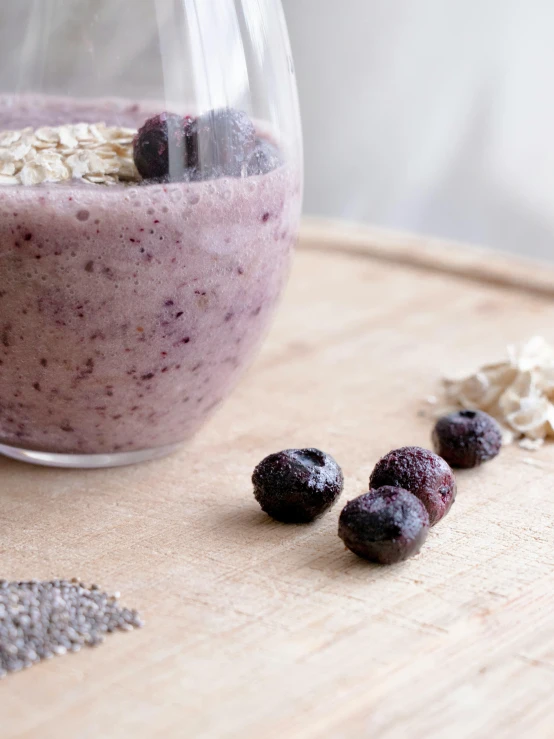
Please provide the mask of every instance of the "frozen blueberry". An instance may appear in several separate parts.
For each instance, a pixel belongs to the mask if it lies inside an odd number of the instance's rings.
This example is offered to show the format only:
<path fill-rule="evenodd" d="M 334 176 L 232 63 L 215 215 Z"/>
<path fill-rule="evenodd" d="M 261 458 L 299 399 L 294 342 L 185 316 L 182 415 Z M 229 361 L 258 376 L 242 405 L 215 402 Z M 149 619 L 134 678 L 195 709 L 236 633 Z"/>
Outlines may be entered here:
<path fill-rule="evenodd" d="M 230 108 L 224 108 L 210 111 L 194 120 L 191 125 L 190 134 L 187 138 L 188 163 L 194 170 L 196 179 L 210 179 L 222 176 L 231 176 L 240 177 L 256 147 L 257 140 L 254 125 L 246 113 Z"/>
<path fill-rule="evenodd" d="M 418 553 L 426 539 L 430 525 L 429 516 L 424 505 L 416 496 L 404 489 L 397 487 L 386 486 L 377 490 L 373 490 L 349 502 L 342 511 L 339 521 L 339 536 L 350 550 L 359 556 L 379 564 L 391 564 L 403 561 Z"/>
<path fill-rule="evenodd" d="M 370 489 L 376 489 L 386 486 L 400 487 L 409 491 L 422 501 L 428 512 L 431 525 L 434 525 L 448 513 L 454 501 L 456 494 L 456 482 L 452 471 L 447 463 L 440 457 L 429 450 L 418 447 L 405 447 L 390 452 L 378 462 L 370 478 Z"/>
<path fill-rule="evenodd" d="M 256 146 L 248 161 L 247 172 L 248 176 L 267 174 L 282 165 L 283 161 L 279 150 L 269 142 L 263 139 L 258 139 Z"/>
<path fill-rule="evenodd" d="M 139 130 L 134 140 L 134 161 L 139 172 L 144 179 L 169 179 L 175 181 L 183 179 L 188 166 L 187 159 L 187 148 L 186 143 L 191 122 L 190 118 L 165 112 L 159 115 L 149 119 Z"/>
<path fill-rule="evenodd" d="M 499 425 L 493 418 L 483 411 L 461 410 L 445 416 L 439 419 L 433 432 L 433 442 L 436 452 L 452 466 L 460 468 L 473 468 L 497 456 L 502 446 L 502 433 Z"/>
<path fill-rule="evenodd" d="M 322 514 L 334 504 L 342 492 L 344 480 L 342 470 L 332 457 L 317 449 L 291 449 L 267 456 L 255 469 L 252 479 L 256 499 L 264 511 L 277 520 L 288 523 L 308 523 Z"/>

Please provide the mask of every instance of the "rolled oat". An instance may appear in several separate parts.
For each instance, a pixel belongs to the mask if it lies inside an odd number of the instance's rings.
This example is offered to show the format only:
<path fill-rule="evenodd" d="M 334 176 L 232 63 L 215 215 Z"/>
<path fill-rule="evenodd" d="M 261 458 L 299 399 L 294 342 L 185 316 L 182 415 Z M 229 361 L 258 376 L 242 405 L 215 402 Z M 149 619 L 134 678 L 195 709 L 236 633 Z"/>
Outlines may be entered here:
<path fill-rule="evenodd" d="M 0 185 L 36 185 L 45 182 L 62 182 L 73 178 L 82 179 L 97 184 L 111 185 L 120 182 L 139 181 L 140 177 L 133 162 L 133 140 L 136 130 L 127 128 L 106 126 L 102 123 L 93 124 L 80 123 L 55 127 L 28 128 L 18 131 L 0 131 Z"/>

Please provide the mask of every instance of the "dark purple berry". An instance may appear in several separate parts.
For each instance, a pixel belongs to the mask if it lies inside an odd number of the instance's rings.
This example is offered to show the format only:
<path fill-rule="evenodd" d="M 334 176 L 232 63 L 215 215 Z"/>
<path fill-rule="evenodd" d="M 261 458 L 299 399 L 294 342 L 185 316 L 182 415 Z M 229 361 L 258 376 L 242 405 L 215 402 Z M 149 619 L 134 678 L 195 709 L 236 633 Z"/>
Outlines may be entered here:
<path fill-rule="evenodd" d="M 342 492 L 344 480 L 342 470 L 332 457 L 317 449 L 292 449 L 273 454 L 265 458 L 255 469 L 252 479 L 256 499 L 264 511 L 275 519 L 287 523 L 309 523 L 322 514 L 334 504 Z"/>
<path fill-rule="evenodd" d="M 473 468 L 497 456 L 502 446 L 502 433 L 499 425 L 492 417 L 483 411 L 462 410 L 447 415 L 439 419 L 433 432 L 433 442 L 436 452 L 448 462 L 451 466 L 461 468 Z"/>
<path fill-rule="evenodd" d="M 429 516 L 424 505 L 416 496 L 402 488 L 386 486 L 369 492 L 349 502 L 342 511 L 339 521 L 339 536 L 350 550 L 359 556 L 380 564 L 391 564 L 403 561 L 418 553 L 426 539 L 430 525 Z"/>
<path fill-rule="evenodd" d="M 256 146 L 256 132 L 252 122 L 246 113 L 229 108 L 210 111 L 194 120 L 191 125 L 190 134 L 187 138 L 188 164 L 194 169 L 196 179 L 211 179 L 223 176 L 241 177 L 247 168 L 247 164 Z"/>
<path fill-rule="evenodd" d="M 278 149 L 266 140 L 258 139 L 256 147 L 248 160 L 247 171 L 248 176 L 267 174 L 282 165 L 283 161 L 280 153 Z"/>
<path fill-rule="evenodd" d="M 434 525 L 448 513 L 454 501 L 456 494 L 456 482 L 452 471 L 447 463 L 440 457 L 429 450 L 418 447 L 405 447 L 390 452 L 378 462 L 370 478 L 370 489 L 374 490 L 385 486 L 400 487 L 409 491 L 422 501 L 428 512 L 431 525 Z"/>
<path fill-rule="evenodd" d="M 165 112 L 146 121 L 135 137 L 134 142 L 134 159 L 136 167 L 143 178 L 149 180 L 153 179 L 178 181 L 184 178 L 187 167 L 187 149 L 186 142 L 191 122 L 190 118 Z"/>

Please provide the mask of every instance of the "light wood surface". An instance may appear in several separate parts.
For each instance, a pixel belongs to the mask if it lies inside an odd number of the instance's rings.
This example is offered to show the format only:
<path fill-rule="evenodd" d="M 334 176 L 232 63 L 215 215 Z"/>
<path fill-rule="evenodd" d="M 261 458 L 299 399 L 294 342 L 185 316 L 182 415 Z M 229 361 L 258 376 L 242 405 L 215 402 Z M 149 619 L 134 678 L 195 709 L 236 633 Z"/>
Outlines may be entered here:
<path fill-rule="evenodd" d="M 480 470 L 459 473 L 459 497 L 449 516 L 433 530 L 421 555 L 403 565 L 380 569 L 346 552 L 336 534 L 340 505 L 312 526 L 284 526 L 263 516 L 251 495 L 250 474 L 264 454 L 289 446 L 317 446 L 331 452 L 345 468 L 346 488 L 342 502 L 366 491 L 369 474 L 380 454 L 404 444 L 428 445 L 431 425 L 424 398 L 438 389 L 438 378 L 503 354 L 505 345 L 539 332 L 554 341 L 554 270 L 471 249 L 402 236 L 311 222 L 306 227 L 283 307 L 260 357 L 233 397 L 191 445 L 166 460 L 120 470 L 70 472 L 37 468 L 0 460 L 1 577 L 17 579 L 76 576 L 122 593 L 123 603 L 139 608 L 148 623 L 142 631 L 112 636 L 102 647 L 53 660 L 0 682 L 0 734 L 3 739 L 189 738 L 202 739 L 425 738 L 554 737 L 554 446 L 534 454 L 512 447 Z"/>

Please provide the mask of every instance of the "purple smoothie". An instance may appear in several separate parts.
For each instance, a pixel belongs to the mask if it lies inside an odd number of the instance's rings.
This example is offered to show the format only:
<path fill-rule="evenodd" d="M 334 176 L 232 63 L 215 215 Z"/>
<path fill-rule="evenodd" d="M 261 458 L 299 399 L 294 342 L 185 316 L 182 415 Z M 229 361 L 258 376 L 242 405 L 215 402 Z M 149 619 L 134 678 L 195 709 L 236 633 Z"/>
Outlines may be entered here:
<path fill-rule="evenodd" d="M 190 437 L 229 392 L 260 342 L 285 283 L 298 226 L 301 184 L 298 171 L 285 164 L 266 174 L 243 178 L 234 177 L 195 182 L 106 186 L 77 182 L 0 188 L 0 443 L 14 447 L 54 453 L 99 454 L 136 451 L 175 444 Z M 136 105 L 75 106 L 39 101 L 13 107 L 0 98 L 0 130 L 87 121 L 138 127 L 149 114 Z"/>

